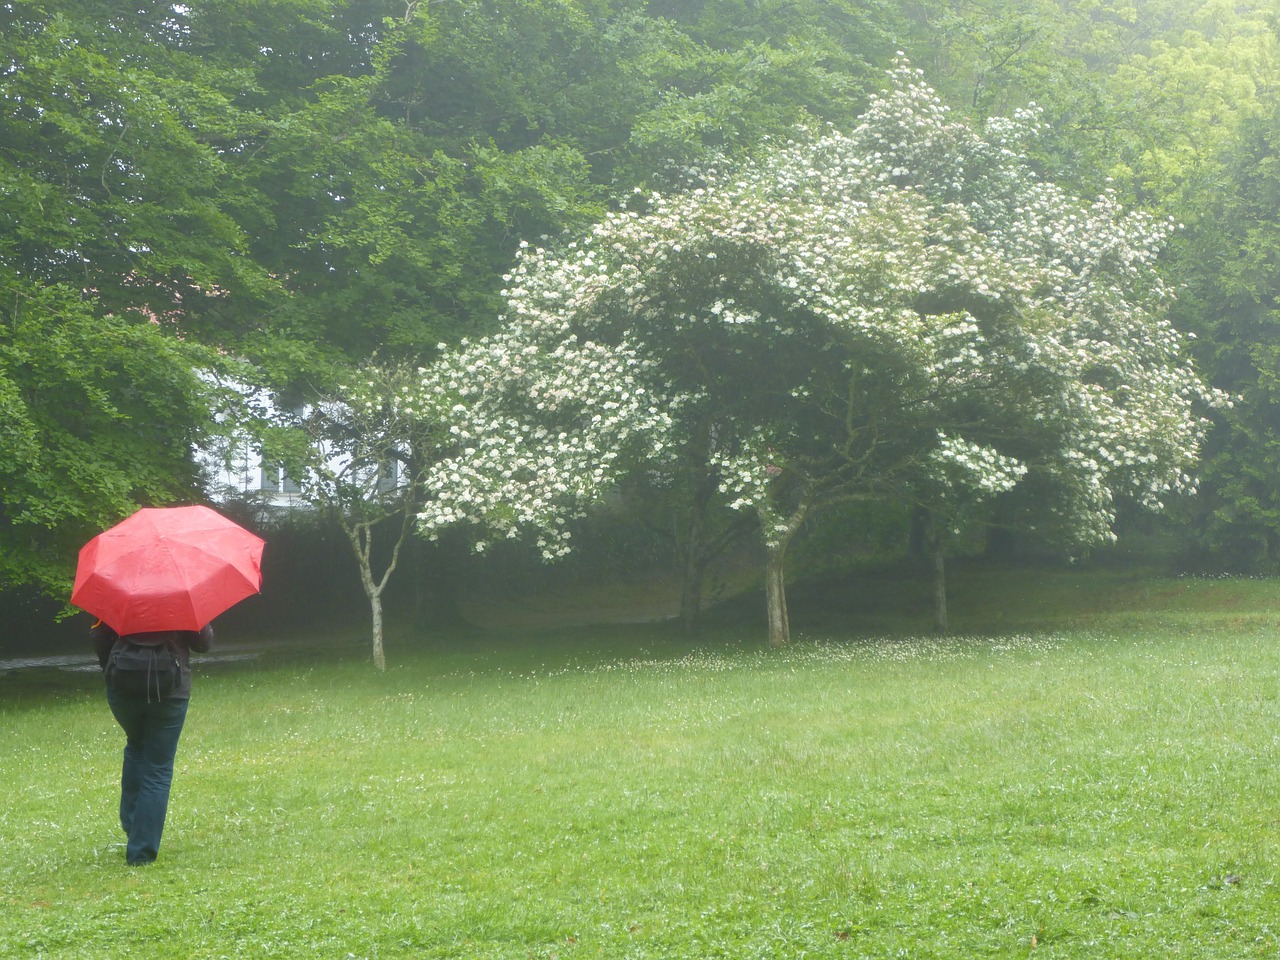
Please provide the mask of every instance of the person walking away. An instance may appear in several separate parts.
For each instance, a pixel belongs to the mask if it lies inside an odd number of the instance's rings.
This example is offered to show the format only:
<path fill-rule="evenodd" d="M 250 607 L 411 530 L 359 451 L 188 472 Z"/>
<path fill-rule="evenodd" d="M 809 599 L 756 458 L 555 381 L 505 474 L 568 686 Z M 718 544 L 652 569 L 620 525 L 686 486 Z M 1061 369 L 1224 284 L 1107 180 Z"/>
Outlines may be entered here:
<path fill-rule="evenodd" d="M 157 859 L 167 811 L 177 747 L 186 718 L 191 691 L 190 651 L 206 652 L 214 642 L 211 625 L 197 631 L 182 630 L 132 634 L 121 638 L 112 628 L 100 620 L 90 629 L 90 638 L 107 681 L 106 696 L 111 712 L 126 736 L 121 777 L 120 824 L 127 837 L 126 860 L 132 866 L 149 864 Z M 114 678 L 124 675 L 127 657 L 136 660 L 150 650 L 158 661 L 167 657 L 173 666 L 172 679 L 167 679 L 163 670 L 149 666 L 141 678 L 142 690 Z"/>

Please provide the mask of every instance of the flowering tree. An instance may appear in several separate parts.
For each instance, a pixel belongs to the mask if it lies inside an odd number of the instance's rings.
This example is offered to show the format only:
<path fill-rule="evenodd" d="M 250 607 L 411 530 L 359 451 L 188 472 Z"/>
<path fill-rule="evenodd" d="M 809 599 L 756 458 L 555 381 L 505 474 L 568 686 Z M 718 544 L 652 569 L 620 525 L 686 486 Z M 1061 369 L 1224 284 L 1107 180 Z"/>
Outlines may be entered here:
<path fill-rule="evenodd" d="M 491 537 L 513 539 L 532 531 L 543 555 L 550 560 L 569 552 L 569 521 L 603 496 L 620 475 L 645 463 L 660 471 L 670 458 L 667 450 L 674 423 L 672 399 L 651 393 L 648 384 L 660 379 L 653 360 L 644 358 L 624 339 L 609 345 L 579 341 L 571 332 L 550 343 L 517 322 L 501 334 L 445 352 L 439 361 L 423 373 L 414 398 L 421 415 L 448 426 L 449 449 L 428 469 L 425 484 L 431 495 L 418 519 L 427 535 L 451 523 L 470 522 L 486 530 L 474 544 L 482 552 Z"/>
<path fill-rule="evenodd" d="M 1168 492 L 1187 490 L 1203 424 L 1197 405 L 1217 402 L 1182 356 L 1180 338 L 1163 317 L 1170 297 L 1153 264 L 1170 225 L 1122 209 L 1109 194 L 1087 204 L 1036 178 L 1021 149 L 1038 124 L 1033 110 L 989 124 L 982 134 L 953 116 L 907 63 L 900 62 L 888 93 L 874 100 L 855 131 L 806 132 L 731 170 L 694 171 L 685 194 L 644 196 L 563 250 L 526 249 L 509 278 L 507 327 L 499 337 L 467 345 L 428 377 L 429 392 L 455 394 L 455 429 L 471 446 L 437 466 L 430 482 L 439 498 L 421 519 L 428 530 L 458 520 L 478 520 L 511 537 L 532 526 L 549 555 L 565 550 L 564 519 L 630 470 L 662 477 L 677 463 L 699 462 L 729 508 L 756 514 L 765 547 L 770 642 L 786 643 L 785 557 L 803 523 L 828 506 L 852 499 L 910 499 L 945 515 L 979 508 L 1016 487 L 1034 484 L 1048 496 L 1050 518 L 1062 535 L 1083 543 L 1109 539 L 1118 493 L 1157 509 Z"/>

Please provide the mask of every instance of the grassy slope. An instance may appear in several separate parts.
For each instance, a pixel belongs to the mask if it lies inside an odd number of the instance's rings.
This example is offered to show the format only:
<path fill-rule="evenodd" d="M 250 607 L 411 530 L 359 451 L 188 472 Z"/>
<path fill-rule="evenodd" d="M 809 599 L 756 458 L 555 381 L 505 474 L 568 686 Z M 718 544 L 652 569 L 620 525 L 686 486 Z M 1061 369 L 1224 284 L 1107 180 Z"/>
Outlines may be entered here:
<path fill-rule="evenodd" d="M 337 658 L 211 669 L 201 679 L 180 756 L 171 821 L 158 865 L 127 871 L 113 826 L 119 739 L 90 675 L 1 679 L 0 957 L 627 957 L 1244 957 L 1276 955 L 1280 922 L 1280 774 L 1277 770 L 1280 588 L 1267 581 L 1149 581 L 1106 574 L 960 573 L 952 596 L 957 625 L 971 637 L 941 641 L 867 633 L 916 622 L 917 584 L 848 584 L 807 621 L 793 649 L 769 653 L 736 627 L 695 648 L 648 628 L 591 629 L 466 647 L 436 641 L 378 678 L 365 663 Z"/>

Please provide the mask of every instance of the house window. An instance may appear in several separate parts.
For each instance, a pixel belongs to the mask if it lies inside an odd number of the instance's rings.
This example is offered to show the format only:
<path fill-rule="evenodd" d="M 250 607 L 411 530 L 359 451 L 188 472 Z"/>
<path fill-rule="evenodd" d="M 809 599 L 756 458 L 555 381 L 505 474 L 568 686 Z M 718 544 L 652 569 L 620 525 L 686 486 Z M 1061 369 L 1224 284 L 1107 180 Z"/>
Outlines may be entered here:
<path fill-rule="evenodd" d="M 261 482 L 260 489 L 265 492 L 275 493 L 280 491 L 280 482 L 281 468 L 277 465 L 263 465 L 261 472 Z"/>
<path fill-rule="evenodd" d="M 386 492 L 395 489 L 397 481 L 398 461 L 391 459 L 380 464 L 378 474 L 376 487 L 379 492 Z"/>
<path fill-rule="evenodd" d="M 300 484 L 289 475 L 287 471 L 283 469 L 281 487 L 282 491 L 289 494 L 297 494 L 301 492 Z"/>

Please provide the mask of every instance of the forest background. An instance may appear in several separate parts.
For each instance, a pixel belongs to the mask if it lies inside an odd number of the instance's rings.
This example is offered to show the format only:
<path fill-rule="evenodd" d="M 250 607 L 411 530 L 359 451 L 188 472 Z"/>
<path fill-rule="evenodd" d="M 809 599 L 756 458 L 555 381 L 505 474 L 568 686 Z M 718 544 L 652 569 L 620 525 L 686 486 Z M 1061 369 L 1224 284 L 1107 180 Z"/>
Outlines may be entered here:
<path fill-rule="evenodd" d="M 495 331 L 503 309 L 501 289 L 520 243 L 580 233 L 634 189 L 666 189 L 676 172 L 717 157 L 745 156 L 803 123 L 852 127 L 902 51 L 954 110 L 980 120 L 1037 103 L 1045 131 L 1031 149 L 1044 176 L 1087 198 L 1112 189 L 1123 203 L 1181 223 L 1164 255 L 1164 275 L 1181 290 L 1172 319 L 1189 335 L 1203 377 L 1239 400 L 1216 413 L 1200 467 L 1200 492 L 1153 518 L 1120 512 L 1118 553 L 1139 553 L 1171 570 L 1272 575 L 1280 568 L 1280 342 L 1276 296 L 1280 281 L 1280 5 L 1273 0 L 857 2 L 850 0 L 288 0 L 173 3 L 15 0 L 0 5 L 0 509 L 0 598 L 14 636 L 41 637 L 62 607 L 79 545 L 138 505 L 199 500 L 206 487 L 192 447 L 217 443 L 208 375 L 242 376 L 246 365 L 283 406 L 325 393 L 370 359 L 429 363 L 443 346 Z M 462 538 L 413 539 L 387 608 L 393 616 L 448 625 L 467 590 L 504 590 L 548 576 L 617 584 L 674 568 L 684 530 L 677 504 L 656 496 L 623 500 L 585 521 L 576 552 L 549 570 L 526 544 L 475 557 Z M 336 526 L 322 514 L 271 520 L 267 594 L 241 615 L 298 630 L 363 610 L 355 566 Z M 912 513 L 854 506 L 806 530 L 791 575 L 911 560 Z M 1048 545 L 992 527 L 961 549 L 990 559 L 1062 560 Z M 251 524 L 269 522 L 259 503 L 228 505 Z"/>

